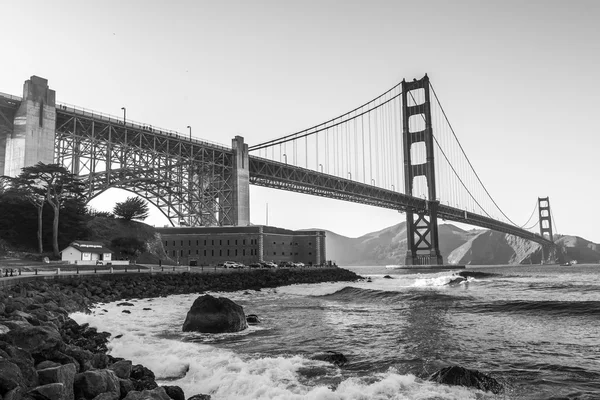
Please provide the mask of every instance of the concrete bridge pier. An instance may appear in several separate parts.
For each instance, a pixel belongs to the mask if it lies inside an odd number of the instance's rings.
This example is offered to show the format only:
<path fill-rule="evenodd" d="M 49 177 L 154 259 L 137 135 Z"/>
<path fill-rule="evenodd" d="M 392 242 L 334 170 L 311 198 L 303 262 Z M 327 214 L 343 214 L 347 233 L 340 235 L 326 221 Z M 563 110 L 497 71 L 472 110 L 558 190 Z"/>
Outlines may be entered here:
<path fill-rule="evenodd" d="M 233 206 L 232 213 L 233 225 L 238 226 L 246 226 L 250 224 L 249 186 L 250 182 L 249 171 L 249 164 L 248 145 L 244 143 L 244 138 L 240 136 L 236 136 L 232 141 L 233 157 L 233 173 L 231 178 L 232 198 Z"/>
<path fill-rule="evenodd" d="M 54 162 L 56 113 L 55 102 L 55 91 L 50 89 L 47 80 L 34 75 L 24 83 L 23 98 L 14 118 L 12 134 L 7 135 L 5 143 L 3 175 L 14 177 L 20 174 L 23 167 L 31 166 L 41 162 L 48 164 Z"/>

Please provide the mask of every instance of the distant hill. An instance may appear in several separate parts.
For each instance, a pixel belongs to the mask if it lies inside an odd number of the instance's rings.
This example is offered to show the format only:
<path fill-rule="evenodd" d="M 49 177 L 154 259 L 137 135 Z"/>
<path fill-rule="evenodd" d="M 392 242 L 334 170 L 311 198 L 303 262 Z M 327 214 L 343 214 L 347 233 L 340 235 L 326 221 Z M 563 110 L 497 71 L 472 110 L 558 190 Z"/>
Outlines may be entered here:
<path fill-rule="evenodd" d="M 542 259 L 542 250 L 539 244 L 510 235 L 488 230 L 477 229 L 466 231 L 450 224 L 441 224 L 439 228 L 440 249 L 445 261 L 452 264 L 479 265 L 520 264 L 539 264 Z M 339 265 L 376 265 L 403 264 L 406 251 L 406 223 L 402 222 L 393 226 L 355 238 L 346 237 L 326 230 L 327 259 L 335 260 Z M 561 247 L 555 257 L 559 262 L 575 260 L 580 263 L 600 263 L 600 245 L 588 241 L 576 236 L 560 236 L 555 242 Z"/>

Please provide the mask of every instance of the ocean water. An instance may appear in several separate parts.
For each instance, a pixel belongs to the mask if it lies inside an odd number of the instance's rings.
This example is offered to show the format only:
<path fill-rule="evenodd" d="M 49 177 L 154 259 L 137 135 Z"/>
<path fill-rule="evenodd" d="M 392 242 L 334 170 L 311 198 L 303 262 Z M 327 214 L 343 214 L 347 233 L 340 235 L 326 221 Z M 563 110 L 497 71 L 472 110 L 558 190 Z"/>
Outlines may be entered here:
<path fill-rule="evenodd" d="M 243 306 L 246 314 L 257 314 L 263 323 L 238 333 L 213 335 L 180 332 L 186 314 L 197 295 L 177 295 L 164 298 L 133 300 L 133 307 L 118 307 L 116 302 L 97 306 L 91 314 L 76 313 L 71 317 L 113 334 L 109 347 L 112 355 L 143 364 L 154 371 L 160 383 L 181 386 L 187 397 L 200 393 L 211 394 L 213 399 L 571 399 L 600 399 L 600 266 L 468 267 L 473 276 L 460 283 L 451 283 L 460 271 L 425 273 L 380 267 L 354 267 L 348 268 L 372 280 L 353 283 L 328 283 L 282 287 L 275 289 L 210 294 L 228 297 Z M 488 373 L 504 384 L 506 392 L 498 395 L 465 388 L 435 384 L 423 379 L 440 368 L 454 364 Z M 341 368 L 310 358 L 315 354 L 326 350 L 343 352 L 350 362 Z M 124 308 L 132 314 L 121 313 Z"/>

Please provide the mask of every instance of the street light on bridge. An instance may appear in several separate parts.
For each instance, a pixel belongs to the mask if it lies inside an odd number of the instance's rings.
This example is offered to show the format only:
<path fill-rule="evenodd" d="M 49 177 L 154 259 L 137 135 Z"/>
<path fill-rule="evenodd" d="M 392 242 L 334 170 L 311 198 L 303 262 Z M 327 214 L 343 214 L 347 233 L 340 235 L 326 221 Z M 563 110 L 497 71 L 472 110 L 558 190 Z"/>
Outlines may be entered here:
<path fill-rule="evenodd" d="M 121 107 L 121 108 L 123 111 L 123 123 L 125 126 L 126 122 L 126 109 L 125 107 Z"/>
<path fill-rule="evenodd" d="M 324 165 L 320 164 L 319 165 L 321 172 L 322 174 L 323 172 L 323 166 Z"/>
<path fill-rule="evenodd" d="M 391 186 L 393 191 L 395 191 L 395 187 L 393 183 Z"/>
<path fill-rule="evenodd" d="M 192 141 L 192 131 L 191 126 L 188 125 L 187 127 L 189 130 L 190 141 L 191 139 Z"/>
<path fill-rule="evenodd" d="M 287 163 L 287 156 L 284 152 L 283 156 L 285 160 L 286 165 Z"/>
<path fill-rule="evenodd" d="M 375 179 L 371 179 L 371 183 L 374 187 L 375 185 Z"/>
<path fill-rule="evenodd" d="M 349 179 L 352 180 L 352 176 L 351 172 L 348 172 Z"/>

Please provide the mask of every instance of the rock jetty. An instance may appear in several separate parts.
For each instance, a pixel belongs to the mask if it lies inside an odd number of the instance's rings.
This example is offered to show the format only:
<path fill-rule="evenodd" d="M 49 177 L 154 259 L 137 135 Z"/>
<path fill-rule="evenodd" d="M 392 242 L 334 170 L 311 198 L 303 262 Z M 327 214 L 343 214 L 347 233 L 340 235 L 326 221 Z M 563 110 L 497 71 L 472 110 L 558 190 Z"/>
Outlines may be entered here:
<path fill-rule="evenodd" d="M 353 281 L 359 278 L 355 273 L 339 268 L 302 270 L 252 271 L 241 273 L 219 274 L 129 274 L 86 276 L 67 278 L 42 279 L 0 288 L 0 400 L 27 400 L 34 399 L 67 400 L 84 399 L 88 400 L 185 399 L 183 391 L 177 386 L 158 386 L 152 371 L 141 365 L 134 365 L 131 361 L 113 357 L 106 352 L 110 333 L 100 332 L 86 324 L 80 325 L 68 317 L 69 313 L 88 310 L 93 304 L 137 298 L 146 298 L 191 293 L 201 293 L 207 290 L 220 291 L 254 290 L 300 283 L 313 283 L 331 281 Z M 209 394 L 196 394 L 188 399 L 211 399 Z"/>

